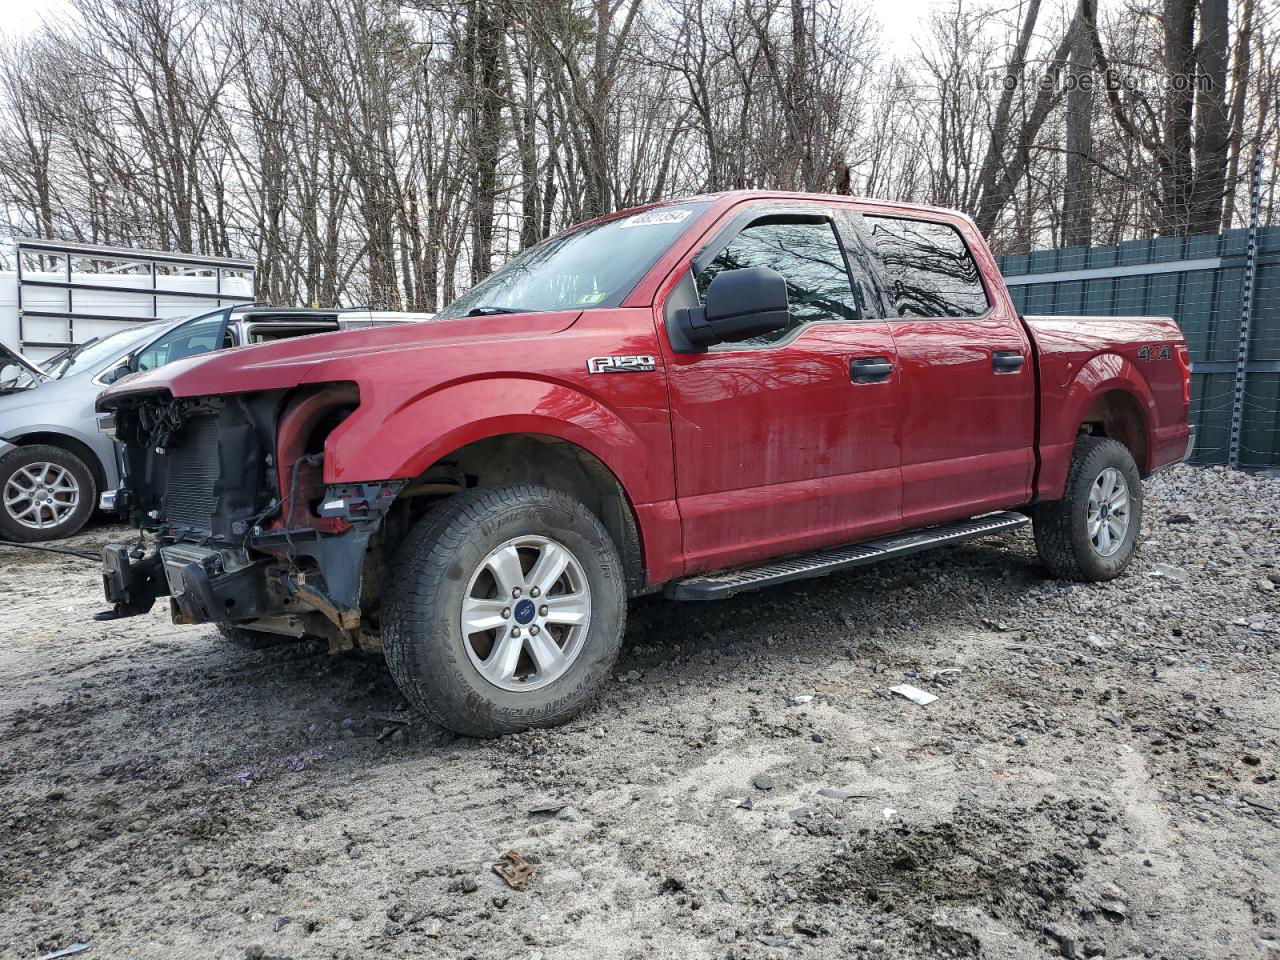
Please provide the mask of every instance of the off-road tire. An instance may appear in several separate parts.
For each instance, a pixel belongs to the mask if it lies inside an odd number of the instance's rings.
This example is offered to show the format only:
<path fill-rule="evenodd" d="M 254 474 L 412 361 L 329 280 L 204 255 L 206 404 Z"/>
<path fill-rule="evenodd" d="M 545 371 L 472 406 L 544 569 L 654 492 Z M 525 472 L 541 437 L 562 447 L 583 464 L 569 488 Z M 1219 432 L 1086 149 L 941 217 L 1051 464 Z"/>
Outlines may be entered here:
<path fill-rule="evenodd" d="M 97 486 L 92 470 L 80 457 L 60 447 L 46 444 L 20 445 L 0 460 L 0 497 L 4 496 L 9 480 L 20 468 L 35 463 L 52 463 L 66 469 L 74 478 L 79 490 L 77 506 L 60 523 L 42 530 L 29 527 L 17 522 L 0 503 L 0 538 L 18 542 L 38 542 L 63 538 L 75 534 L 84 527 L 96 509 L 98 494 Z"/>
<path fill-rule="evenodd" d="M 579 501 L 558 491 L 532 484 L 466 491 L 444 501 L 414 526 L 400 546 L 382 617 L 384 653 L 394 681 L 413 706 L 435 722 L 455 732 L 474 737 L 493 737 L 528 729 L 562 724 L 580 712 L 598 695 L 618 655 L 625 626 L 627 597 L 623 567 L 616 545 L 598 518 Z M 580 564 L 590 589 L 590 620 L 579 652 L 564 674 L 538 690 L 508 691 L 490 683 L 471 662 L 461 624 L 462 601 L 473 575 L 490 551 L 516 537 L 548 536 L 567 548 Z"/>
<path fill-rule="evenodd" d="M 1143 515 L 1143 496 L 1141 476 L 1130 452 L 1123 444 L 1111 439 L 1084 436 L 1077 441 L 1069 468 L 1063 500 L 1039 503 L 1032 510 L 1034 538 L 1040 559 L 1055 577 L 1084 582 L 1098 582 L 1113 579 L 1122 573 L 1136 552 Z M 1131 504 L 1128 525 L 1118 550 L 1110 556 L 1102 556 L 1094 546 L 1088 532 L 1089 493 L 1101 473 L 1109 467 L 1119 471 L 1125 479 Z"/>
<path fill-rule="evenodd" d="M 215 625 L 222 638 L 232 645 L 241 649 L 253 651 L 268 649 L 288 644 L 298 643 L 302 638 L 286 635 L 248 629 L 231 625 L 219 623 Z"/>

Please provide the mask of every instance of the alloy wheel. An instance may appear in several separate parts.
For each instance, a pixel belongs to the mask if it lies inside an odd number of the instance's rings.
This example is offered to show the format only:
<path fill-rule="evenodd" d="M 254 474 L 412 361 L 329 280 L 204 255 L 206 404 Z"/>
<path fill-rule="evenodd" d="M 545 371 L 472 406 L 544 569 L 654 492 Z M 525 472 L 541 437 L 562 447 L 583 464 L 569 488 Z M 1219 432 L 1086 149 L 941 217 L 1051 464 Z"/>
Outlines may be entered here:
<path fill-rule="evenodd" d="M 80 486 L 72 472 L 59 464 L 48 462 L 35 462 L 18 468 L 6 479 L 3 495 L 3 505 L 9 517 L 22 526 L 35 530 L 50 530 L 63 524 L 79 508 L 81 492 Z"/>
<path fill-rule="evenodd" d="M 1094 549 L 1101 557 L 1113 556 L 1122 546 L 1130 524 L 1130 494 L 1128 484 L 1122 472 L 1109 466 L 1099 474 L 1090 489 L 1087 506 L 1087 531 Z"/>
<path fill-rule="evenodd" d="M 544 536 L 524 536 L 507 541 L 492 550 L 472 574 L 461 607 L 461 630 L 468 657 L 481 675 L 492 685 L 508 691 L 530 691 L 554 682 L 569 670 L 584 646 L 591 619 L 591 594 L 584 568 L 567 546 Z"/>

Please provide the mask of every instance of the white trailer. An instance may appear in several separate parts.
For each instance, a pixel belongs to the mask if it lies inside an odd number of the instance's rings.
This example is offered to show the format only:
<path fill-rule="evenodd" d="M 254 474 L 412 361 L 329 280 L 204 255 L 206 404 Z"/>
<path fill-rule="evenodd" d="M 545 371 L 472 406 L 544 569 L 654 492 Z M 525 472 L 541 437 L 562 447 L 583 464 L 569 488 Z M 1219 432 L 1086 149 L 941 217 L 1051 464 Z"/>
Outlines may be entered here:
<path fill-rule="evenodd" d="M 59 241 L 22 239 L 15 242 L 15 271 L 0 271 L 0 340 L 34 360 L 43 360 L 75 344 L 117 331 L 127 325 L 153 319 L 190 316 L 223 306 L 253 302 L 254 264 L 248 260 L 197 256 L 178 253 L 67 243 Z"/>

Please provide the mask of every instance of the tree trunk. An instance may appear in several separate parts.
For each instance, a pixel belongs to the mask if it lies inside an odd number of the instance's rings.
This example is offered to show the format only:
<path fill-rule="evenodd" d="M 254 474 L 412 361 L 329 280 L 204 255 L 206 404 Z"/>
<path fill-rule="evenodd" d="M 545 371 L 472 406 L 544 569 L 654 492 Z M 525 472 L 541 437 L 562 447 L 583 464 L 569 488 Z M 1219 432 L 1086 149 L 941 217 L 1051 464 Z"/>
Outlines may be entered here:
<path fill-rule="evenodd" d="M 1192 123 L 1194 103 L 1193 77 L 1196 65 L 1194 40 L 1196 0 L 1164 0 L 1163 15 L 1165 77 L 1168 87 L 1164 104 L 1162 146 L 1166 158 L 1162 178 L 1161 205 L 1157 230 L 1163 237 L 1186 234 L 1191 215 L 1191 197 L 1195 173 L 1193 158 Z"/>
<path fill-rule="evenodd" d="M 1065 114 L 1065 180 L 1062 216 L 1062 243 L 1068 246 L 1089 246 L 1092 241 L 1092 173 L 1090 159 L 1092 147 L 1092 51 L 1083 18 L 1078 15 L 1072 26 Z"/>
<path fill-rule="evenodd" d="M 1226 87 L 1229 43 L 1227 0 L 1200 0 L 1200 37 L 1197 49 L 1197 81 L 1203 85 L 1197 92 L 1195 118 L 1195 178 L 1190 200 L 1188 232 L 1192 234 L 1216 233 L 1221 223 L 1228 157 L 1231 140 L 1231 124 Z"/>
<path fill-rule="evenodd" d="M 497 172 L 500 151 L 502 98 L 499 87 L 501 46 L 504 35 L 499 4 L 493 0 L 472 0 L 468 28 L 469 65 L 473 84 L 471 104 L 472 154 L 471 280 L 474 284 L 492 272 L 493 238 L 498 183 Z"/>

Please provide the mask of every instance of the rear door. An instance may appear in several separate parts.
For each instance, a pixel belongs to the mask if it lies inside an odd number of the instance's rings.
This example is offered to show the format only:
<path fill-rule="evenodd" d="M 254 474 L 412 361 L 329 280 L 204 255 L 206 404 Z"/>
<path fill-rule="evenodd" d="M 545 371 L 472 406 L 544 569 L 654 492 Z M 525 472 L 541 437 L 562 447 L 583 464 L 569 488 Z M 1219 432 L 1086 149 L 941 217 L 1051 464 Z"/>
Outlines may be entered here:
<path fill-rule="evenodd" d="M 854 284 L 830 211 L 823 205 L 760 201 L 737 207 L 728 216 L 666 302 L 667 312 L 702 299 L 712 278 L 721 271 L 751 266 L 770 266 L 786 279 L 792 320 L 789 329 L 744 343 L 722 344 L 698 354 L 676 354 L 664 337 L 670 390 L 678 501 L 688 573 L 738 564 L 891 531 L 900 525 L 898 386 L 892 337 L 886 321 L 866 305 L 863 286 Z"/>
<path fill-rule="evenodd" d="M 965 237 L 972 228 L 962 218 L 887 215 L 868 209 L 863 220 L 882 264 L 888 288 L 890 322 L 901 374 L 903 521 L 908 528 L 1025 504 L 1029 499 L 1034 463 L 1035 384 L 1030 342 L 1008 298 L 987 288 L 975 258 L 976 236 Z"/>

